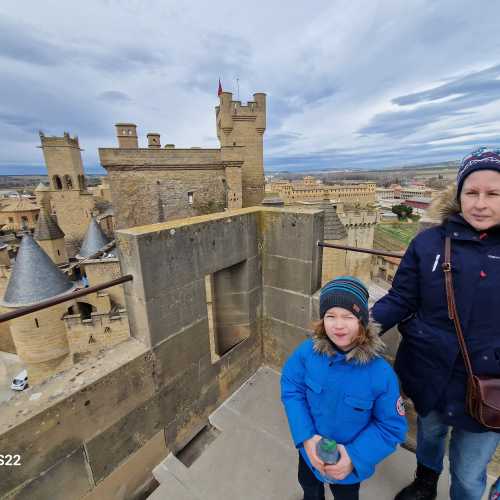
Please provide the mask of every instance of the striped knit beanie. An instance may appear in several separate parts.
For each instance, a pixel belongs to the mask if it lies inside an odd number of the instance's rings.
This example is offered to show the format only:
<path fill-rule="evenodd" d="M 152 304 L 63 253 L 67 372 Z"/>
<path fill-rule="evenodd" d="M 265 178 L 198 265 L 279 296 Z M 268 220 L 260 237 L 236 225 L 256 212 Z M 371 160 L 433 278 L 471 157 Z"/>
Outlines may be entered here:
<path fill-rule="evenodd" d="M 489 149 L 485 147 L 478 148 L 480 149 L 475 150 L 465 157 L 462 161 L 457 174 L 457 199 L 459 197 L 466 177 L 475 171 L 482 170 L 494 170 L 500 172 L 500 149 Z"/>
<path fill-rule="evenodd" d="M 361 281 L 352 276 L 340 276 L 325 284 L 321 290 L 320 295 L 320 318 L 323 318 L 327 310 L 333 307 L 341 307 L 346 309 L 357 317 L 361 321 L 364 326 L 367 326 L 369 317 L 368 308 L 368 300 L 369 294 L 367 289 Z"/>

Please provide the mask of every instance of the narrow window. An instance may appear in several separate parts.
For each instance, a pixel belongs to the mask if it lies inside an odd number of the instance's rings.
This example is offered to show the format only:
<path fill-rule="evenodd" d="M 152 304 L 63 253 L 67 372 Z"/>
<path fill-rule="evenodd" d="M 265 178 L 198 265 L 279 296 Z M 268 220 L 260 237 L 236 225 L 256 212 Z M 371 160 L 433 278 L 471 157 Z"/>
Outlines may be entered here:
<path fill-rule="evenodd" d="M 188 202 L 191 206 L 193 203 L 193 192 L 188 192 Z"/>
<path fill-rule="evenodd" d="M 36 327 L 39 328 L 39 323 L 37 318 L 35 318 L 35 321 L 34 319 Z"/>

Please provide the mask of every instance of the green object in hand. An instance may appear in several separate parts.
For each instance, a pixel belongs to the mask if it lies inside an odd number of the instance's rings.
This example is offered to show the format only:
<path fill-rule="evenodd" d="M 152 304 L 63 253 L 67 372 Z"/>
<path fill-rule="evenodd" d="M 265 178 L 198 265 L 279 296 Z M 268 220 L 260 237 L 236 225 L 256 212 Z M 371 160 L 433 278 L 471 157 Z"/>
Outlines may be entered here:
<path fill-rule="evenodd" d="M 335 464 L 339 460 L 340 456 L 339 452 L 337 448 L 337 444 L 335 440 L 331 440 L 323 437 L 317 444 L 316 451 L 318 456 L 324 463 L 329 464 Z"/>

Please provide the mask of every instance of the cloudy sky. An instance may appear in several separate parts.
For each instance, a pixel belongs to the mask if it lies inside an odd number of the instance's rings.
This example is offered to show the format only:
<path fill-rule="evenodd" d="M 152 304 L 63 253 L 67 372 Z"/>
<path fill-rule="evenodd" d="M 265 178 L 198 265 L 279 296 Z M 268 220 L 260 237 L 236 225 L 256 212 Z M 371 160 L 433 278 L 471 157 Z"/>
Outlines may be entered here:
<path fill-rule="evenodd" d="M 115 146 L 114 122 L 137 122 L 142 146 L 149 131 L 161 132 L 162 143 L 174 143 L 179 147 L 217 147 L 214 112 L 218 79 L 236 96 L 238 77 L 241 101 L 249 101 L 254 92 L 268 93 L 268 126 L 265 136 L 265 163 L 267 171 L 280 169 L 373 168 L 459 159 L 476 145 L 500 146 L 500 2 L 485 0 L 379 0 L 249 1 L 91 0 L 80 2 L 28 1 L 0 3 L 0 173 L 28 173 L 43 165 L 37 130 L 57 136 L 66 130 L 79 136 L 86 169 L 90 173 L 98 166 L 97 148 Z"/>

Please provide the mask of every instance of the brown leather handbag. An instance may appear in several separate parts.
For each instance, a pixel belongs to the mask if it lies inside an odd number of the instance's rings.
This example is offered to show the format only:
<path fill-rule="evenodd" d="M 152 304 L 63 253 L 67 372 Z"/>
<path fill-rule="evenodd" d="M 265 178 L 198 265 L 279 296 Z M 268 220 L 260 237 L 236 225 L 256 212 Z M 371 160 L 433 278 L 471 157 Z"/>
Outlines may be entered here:
<path fill-rule="evenodd" d="M 451 260 L 451 238 L 446 236 L 445 243 L 445 259 L 442 265 L 445 277 L 448 311 L 449 318 L 454 321 L 455 328 L 468 376 L 466 402 L 467 410 L 471 416 L 484 426 L 493 430 L 500 430 L 500 379 L 496 378 L 479 376 L 474 375 L 472 371 L 472 367 L 460 323 L 456 306 L 453 286 Z"/>

